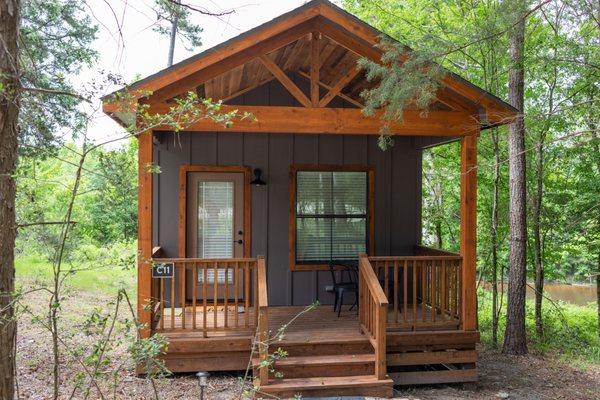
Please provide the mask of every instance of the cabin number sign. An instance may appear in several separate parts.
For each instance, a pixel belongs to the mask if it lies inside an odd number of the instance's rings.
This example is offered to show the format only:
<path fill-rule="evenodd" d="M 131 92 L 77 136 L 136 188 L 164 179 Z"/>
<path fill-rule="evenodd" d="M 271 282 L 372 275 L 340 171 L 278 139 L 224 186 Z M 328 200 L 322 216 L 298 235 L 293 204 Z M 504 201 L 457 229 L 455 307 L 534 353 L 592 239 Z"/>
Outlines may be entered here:
<path fill-rule="evenodd" d="M 152 270 L 152 277 L 155 278 L 173 278 L 174 274 L 175 266 L 174 268 L 174 263 L 157 263 L 153 265 Z"/>

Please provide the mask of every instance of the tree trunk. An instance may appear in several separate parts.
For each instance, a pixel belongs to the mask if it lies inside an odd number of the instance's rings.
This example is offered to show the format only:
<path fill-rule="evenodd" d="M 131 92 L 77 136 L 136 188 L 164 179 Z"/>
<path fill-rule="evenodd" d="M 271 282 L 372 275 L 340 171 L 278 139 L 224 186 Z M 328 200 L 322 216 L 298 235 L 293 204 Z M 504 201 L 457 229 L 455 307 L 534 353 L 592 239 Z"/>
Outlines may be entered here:
<path fill-rule="evenodd" d="M 535 319 L 536 333 L 539 339 L 543 337 L 542 307 L 544 280 L 543 258 L 542 254 L 541 231 L 541 213 L 543 190 L 543 138 L 544 133 L 541 134 L 540 141 L 536 147 L 536 189 L 533 207 L 533 224 L 534 246 L 535 285 Z"/>
<path fill-rule="evenodd" d="M 498 132 L 497 128 L 492 128 L 492 134 L 494 157 L 493 191 L 492 204 L 491 226 L 492 268 L 492 341 L 494 346 L 498 345 L 498 286 L 498 260 L 497 256 L 498 246 L 497 234 L 498 230 L 498 212 L 499 190 L 500 165 L 499 142 Z"/>
<path fill-rule="evenodd" d="M 525 323 L 526 265 L 526 187 L 525 134 L 524 118 L 521 114 L 509 127 L 508 143 L 509 161 L 509 228 L 510 232 L 509 247 L 509 277 L 507 312 L 507 321 L 504 341 L 503 352 L 509 354 L 527 354 Z M 516 0 L 514 7 L 514 18 L 515 24 L 511 29 L 509 35 L 509 51 L 511 66 L 509 72 L 509 103 L 522 112 L 524 107 L 524 46 L 525 24 L 524 12 L 525 6 L 523 0 Z"/>
<path fill-rule="evenodd" d="M 15 363 L 14 354 L 16 334 L 16 322 L 14 314 L 13 300 L 14 284 L 14 249 L 16 233 L 15 208 L 15 198 L 16 188 L 14 176 L 17 162 L 19 95 L 18 37 L 20 22 L 20 0 L 3 0 L 0 4 L 0 82 L 3 86 L 0 90 L 0 399 L 14 399 L 15 371 Z"/>
<path fill-rule="evenodd" d="M 170 41 L 168 57 L 168 67 L 172 66 L 174 57 L 175 42 L 177 33 L 179 16 L 179 12 L 178 6 L 173 5 L 175 10 L 172 16 L 171 24 Z"/>
<path fill-rule="evenodd" d="M 597 300 L 597 307 L 598 327 L 598 335 L 600 338 L 600 252 L 598 255 L 598 259 L 596 277 L 596 282 L 597 290 L 596 288 Z"/>

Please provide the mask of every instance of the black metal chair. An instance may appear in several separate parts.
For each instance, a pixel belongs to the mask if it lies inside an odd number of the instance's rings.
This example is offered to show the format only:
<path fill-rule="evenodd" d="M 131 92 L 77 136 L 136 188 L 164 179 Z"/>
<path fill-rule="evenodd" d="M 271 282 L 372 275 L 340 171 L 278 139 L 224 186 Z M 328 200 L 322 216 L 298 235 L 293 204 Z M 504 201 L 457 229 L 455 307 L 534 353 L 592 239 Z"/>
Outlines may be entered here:
<path fill-rule="evenodd" d="M 349 310 L 350 312 L 354 307 L 358 305 L 358 283 L 357 268 L 349 263 L 331 263 L 329 266 L 333 284 L 334 302 L 334 312 L 338 312 L 338 318 L 341 314 L 341 310 L 345 293 L 355 293 L 354 303 Z M 336 275 L 336 271 L 340 271 L 340 279 L 338 282 Z"/>

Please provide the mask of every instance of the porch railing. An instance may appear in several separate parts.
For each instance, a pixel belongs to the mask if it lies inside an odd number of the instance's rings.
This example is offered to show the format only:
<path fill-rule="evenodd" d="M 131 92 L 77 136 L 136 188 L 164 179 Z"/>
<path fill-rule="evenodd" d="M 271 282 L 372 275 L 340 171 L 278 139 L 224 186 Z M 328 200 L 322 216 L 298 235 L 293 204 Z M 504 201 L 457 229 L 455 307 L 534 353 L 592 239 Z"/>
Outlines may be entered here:
<path fill-rule="evenodd" d="M 457 254 L 419 247 L 417 256 L 377 257 L 369 257 L 370 262 L 384 293 L 389 301 L 389 310 L 386 314 L 387 330 L 459 329 L 461 322 L 461 277 L 462 257 Z"/>
<path fill-rule="evenodd" d="M 359 256 L 359 271 L 358 275 L 359 295 L 359 321 L 361 329 L 368 337 L 375 351 L 375 376 L 379 379 L 384 379 L 386 374 L 386 317 L 388 305 L 388 301 L 380 285 L 369 260 L 366 255 Z"/>
<path fill-rule="evenodd" d="M 168 278 L 152 278 L 152 329 L 157 332 L 174 331 L 201 331 L 206 338 L 209 332 L 241 330 L 252 330 L 256 328 L 259 315 L 257 291 L 260 259 L 254 258 L 214 259 L 181 258 L 154 258 L 152 264 L 173 264 L 174 268 L 173 276 Z"/>

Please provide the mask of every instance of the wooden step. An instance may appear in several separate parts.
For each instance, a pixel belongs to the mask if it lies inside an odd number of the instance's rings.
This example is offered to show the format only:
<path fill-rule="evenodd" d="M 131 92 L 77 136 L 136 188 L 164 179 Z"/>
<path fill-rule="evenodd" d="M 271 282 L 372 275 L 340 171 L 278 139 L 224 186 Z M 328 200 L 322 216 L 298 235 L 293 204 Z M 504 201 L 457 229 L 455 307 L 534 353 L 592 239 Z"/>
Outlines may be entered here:
<path fill-rule="evenodd" d="M 304 397 L 329 396 L 367 396 L 388 398 L 392 396 L 393 392 L 393 381 L 390 379 L 380 380 L 376 379 L 374 375 L 363 375 L 359 376 L 352 376 L 309 378 L 284 379 L 271 382 L 267 385 L 260 387 L 257 397 L 261 398 L 270 398 L 269 396 L 276 396 L 284 398 L 288 398 L 300 395 Z"/>
<path fill-rule="evenodd" d="M 355 375 L 369 375 L 374 374 L 375 355 L 371 354 L 353 354 L 351 355 L 333 355 L 311 356 L 302 356 L 290 357 L 275 361 L 273 365 L 275 372 L 271 377 L 278 380 L 275 376 L 282 376 L 282 378 L 299 378 L 322 377 L 344 376 Z M 253 361 L 253 368 L 259 367 L 259 361 L 256 357 Z"/>
<path fill-rule="evenodd" d="M 334 339 L 330 340 L 321 340 L 317 341 L 313 340 L 299 341 L 286 341 L 270 344 L 270 352 L 275 352 L 279 347 L 287 351 L 289 356 L 331 355 L 341 355 L 373 353 L 373 348 L 366 337 L 351 338 L 353 339 L 339 340 Z"/>

